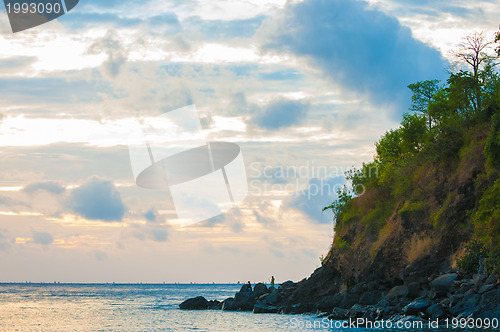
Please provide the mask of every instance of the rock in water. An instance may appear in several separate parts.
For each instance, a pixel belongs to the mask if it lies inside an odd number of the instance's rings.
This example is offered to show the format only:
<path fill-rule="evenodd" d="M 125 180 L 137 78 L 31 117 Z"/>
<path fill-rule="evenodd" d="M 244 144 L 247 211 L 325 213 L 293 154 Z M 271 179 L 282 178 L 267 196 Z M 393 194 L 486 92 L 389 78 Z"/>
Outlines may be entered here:
<path fill-rule="evenodd" d="M 244 284 L 241 288 L 239 292 L 240 293 L 247 293 L 249 292 L 249 288 L 252 287 L 247 284 Z"/>
<path fill-rule="evenodd" d="M 253 308 L 253 313 L 278 313 L 278 308 L 274 306 L 263 304 L 255 304 Z"/>
<path fill-rule="evenodd" d="M 205 310 L 209 308 L 209 303 L 204 297 L 200 296 L 186 300 L 179 305 L 180 309 L 187 310 Z"/>
<path fill-rule="evenodd" d="M 328 317 L 328 319 L 333 320 L 343 320 L 347 319 L 348 310 L 346 309 L 335 307 L 332 311 L 332 312 Z"/>
<path fill-rule="evenodd" d="M 425 312 L 427 316 L 433 319 L 445 317 L 447 313 L 445 309 L 442 304 L 438 303 L 431 305 Z"/>
<path fill-rule="evenodd" d="M 248 292 L 238 292 L 240 293 L 236 293 L 234 298 L 236 302 L 247 302 L 249 301 L 251 296 L 250 295 Z"/>
<path fill-rule="evenodd" d="M 268 296 L 266 297 L 266 301 L 271 304 L 278 302 L 278 293 L 276 289 L 274 288 Z"/>
<path fill-rule="evenodd" d="M 253 293 L 256 298 L 258 298 L 262 295 L 266 293 L 267 293 L 268 290 L 266 285 L 262 283 L 259 283 L 254 286 L 254 290 Z"/>
<path fill-rule="evenodd" d="M 425 310 L 432 304 L 427 300 L 423 299 L 421 300 L 416 300 L 410 303 L 406 306 L 403 308 L 403 312 L 407 315 L 417 315 L 420 313 L 425 312 Z"/>

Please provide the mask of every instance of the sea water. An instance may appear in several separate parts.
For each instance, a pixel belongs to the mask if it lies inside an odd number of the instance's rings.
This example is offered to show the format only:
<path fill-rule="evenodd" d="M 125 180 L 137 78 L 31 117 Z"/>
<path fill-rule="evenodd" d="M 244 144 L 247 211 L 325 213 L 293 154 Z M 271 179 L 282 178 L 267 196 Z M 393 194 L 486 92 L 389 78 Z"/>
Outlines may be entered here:
<path fill-rule="evenodd" d="M 179 309 L 179 304 L 186 299 L 201 295 L 208 299 L 216 299 L 220 301 L 232 296 L 240 289 L 241 285 L 233 284 L 0 284 L 0 331 L 183 331 L 301 331 L 314 330 L 335 331 L 340 330 L 329 324 L 328 320 L 311 315 L 252 314 L 251 312 L 231 312 L 216 310 L 192 311 Z"/>

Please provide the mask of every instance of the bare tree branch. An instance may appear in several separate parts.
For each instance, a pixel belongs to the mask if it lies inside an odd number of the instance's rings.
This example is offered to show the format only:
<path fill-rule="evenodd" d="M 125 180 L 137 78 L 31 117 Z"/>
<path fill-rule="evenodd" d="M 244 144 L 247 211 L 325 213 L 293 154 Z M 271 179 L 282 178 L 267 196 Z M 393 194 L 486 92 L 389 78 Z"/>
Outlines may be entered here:
<path fill-rule="evenodd" d="M 458 45 L 459 49 L 456 51 L 452 52 L 455 57 L 469 65 L 472 69 L 473 77 L 477 79 L 480 71 L 481 65 L 486 63 L 493 58 L 486 51 L 490 49 L 492 44 L 494 44 L 494 40 L 488 41 L 483 32 L 475 32 L 464 37 L 463 41 Z"/>

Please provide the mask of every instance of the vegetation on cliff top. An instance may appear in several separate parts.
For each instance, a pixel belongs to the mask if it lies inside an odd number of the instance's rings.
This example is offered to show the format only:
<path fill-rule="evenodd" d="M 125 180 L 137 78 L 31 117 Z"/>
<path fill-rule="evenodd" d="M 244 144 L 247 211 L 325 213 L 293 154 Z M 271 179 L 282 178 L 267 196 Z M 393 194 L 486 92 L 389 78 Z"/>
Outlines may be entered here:
<path fill-rule="evenodd" d="M 500 37 L 500 33 L 490 41 L 481 32 L 468 35 L 455 55 L 469 69 L 452 72 L 444 84 L 436 80 L 423 81 L 408 86 L 413 93 L 411 112 L 405 114 L 400 127 L 389 131 L 375 144 L 377 153 L 372 162 L 364 164 L 361 168 L 347 173 L 347 177 L 352 183 L 352 189 L 340 191 L 339 199 L 324 209 L 332 209 L 335 215 L 335 238 L 330 252 L 325 260 L 325 264 L 333 264 L 342 271 L 345 278 L 355 278 L 364 273 L 399 271 L 417 261 L 427 257 L 448 258 L 453 265 L 458 259 L 459 268 L 471 253 L 472 244 L 464 248 L 467 241 L 474 240 L 482 246 L 481 258 L 485 258 L 487 269 L 498 274 L 500 270 L 500 77 L 496 67 L 496 58 L 485 53 Z M 467 267 L 478 268 L 473 261 Z"/>

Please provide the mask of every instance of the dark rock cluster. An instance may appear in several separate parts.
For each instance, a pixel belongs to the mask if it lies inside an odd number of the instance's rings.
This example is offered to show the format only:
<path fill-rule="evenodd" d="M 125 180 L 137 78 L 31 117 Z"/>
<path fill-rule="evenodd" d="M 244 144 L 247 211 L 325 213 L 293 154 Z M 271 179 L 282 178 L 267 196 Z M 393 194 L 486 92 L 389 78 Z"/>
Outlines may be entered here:
<path fill-rule="evenodd" d="M 221 302 L 216 300 L 208 301 L 201 296 L 189 299 L 180 304 L 180 309 L 195 310 L 202 310 L 211 309 L 231 311 L 252 311 L 255 313 L 277 313 L 282 312 L 282 305 L 285 297 L 296 288 L 296 284 L 291 281 L 289 281 L 280 285 L 279 288 L 269 287 L 262 283 L 256 284 L 252 290 L 248 284 L 243 285 L 239 292 L 233 297 L 228 298 Z"/>
<path fill-rule="evenodd" d="M 180 306 L 181 309 L 197 310 L 202 309 L 211 309 L 235 311 L 253 311 L 253 313 L 273 313 L 294 314 L 311 313 L 322 314 L 332 320 L 339 320 L 363 318 L 369 320 L 420 320 L 454 318 L 500 318 L 500 284 L 495 276 L 482 274 L 470 275 L 464 275 L 455 270 L 451 270 L 444 273 L 426 278 L 414 278 L 410 276 L 404 277 L 398 281 L 392 281 L 400 284 L 392 285 L 389 281 L 369 282 L 361 282 L 347 289 L 343 292 L 322 296 L 313 300 L 306 298 L 301 299 L 296 296 L 297 290 L 304 281 L 299 283 L 287 282 L 282 284 L 277 288 L 268 288 L 264 283 L 257 284 L 251 293 L 248 285 L 244 285 L 236 295 L 223 301 L 208 301 L 202 297 L 198 297 L 184 301 Z"/>

